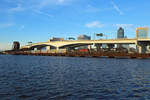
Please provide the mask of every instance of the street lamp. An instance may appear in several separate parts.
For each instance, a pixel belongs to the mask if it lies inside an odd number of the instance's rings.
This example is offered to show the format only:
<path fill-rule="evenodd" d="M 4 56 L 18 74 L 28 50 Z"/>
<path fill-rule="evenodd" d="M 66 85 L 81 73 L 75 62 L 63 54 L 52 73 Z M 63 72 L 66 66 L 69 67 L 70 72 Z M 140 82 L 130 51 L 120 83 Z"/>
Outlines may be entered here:
<path fill-rule="evenodd" d="M 94 39 L 95 41 L 95 36 L 99 37 L 103 37 L 105 35 L 102 33 L 94 33 Z"/>
<path fill-rule="evenodd" d="M 71 37 L 67 38 L 70 40 L 75 40 L 75 38 Z"/>
<path fill-rule="evenodd" d="M 100 36 L 101 37 L 105 35 L 103 33 L 99 33 L 97 34 L 96 35 L 96 36 Z"/>
<path fill-rule="evenodd" d="M 105 36 L 107 40 L 107 35 L 106 35 L 102 33 L 98 33 L 95 35 L 101 37 Z"/>

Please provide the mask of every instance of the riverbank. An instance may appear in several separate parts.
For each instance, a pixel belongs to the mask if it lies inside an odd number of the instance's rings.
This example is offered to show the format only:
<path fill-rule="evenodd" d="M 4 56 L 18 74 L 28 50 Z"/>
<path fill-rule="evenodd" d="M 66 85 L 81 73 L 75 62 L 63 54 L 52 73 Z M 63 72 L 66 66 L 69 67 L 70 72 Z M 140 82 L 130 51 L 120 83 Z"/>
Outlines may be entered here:
<path fill-rule="evenodd" d="M 18 51 L 14 51 L 12 52 L 8 52 L 5 54 L 18 55 L 26 55 L 41 56 L 60 56 L 75 57 L 100 57 L 115 58 L 133 58 L 131 59 L 135 58 L 140 59 L 150 58 L 150 54 L 145 54 L 133 53 L 117 52 L 76 52 L 60 53 L 54 53 L 38 52 L 30 52 Z"/>
<path fill-rule="evenodd" d="M 0 55 L 4 53 L 0 52 Z"/>

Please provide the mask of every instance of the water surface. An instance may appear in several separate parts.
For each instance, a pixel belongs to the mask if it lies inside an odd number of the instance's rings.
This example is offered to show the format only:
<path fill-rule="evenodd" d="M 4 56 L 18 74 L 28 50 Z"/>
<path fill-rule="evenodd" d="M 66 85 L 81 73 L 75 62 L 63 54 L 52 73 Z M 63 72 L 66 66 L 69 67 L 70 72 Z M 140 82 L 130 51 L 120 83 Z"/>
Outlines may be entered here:
<path fill-rule="evenodd" d="M 0 100 L 150 100 L 150 59 L 118 59 L 98 58 L 94 58 L 62 57 L 57 57 L 35 56 L 18 56 L 4 55 L 0 55 Z"/>

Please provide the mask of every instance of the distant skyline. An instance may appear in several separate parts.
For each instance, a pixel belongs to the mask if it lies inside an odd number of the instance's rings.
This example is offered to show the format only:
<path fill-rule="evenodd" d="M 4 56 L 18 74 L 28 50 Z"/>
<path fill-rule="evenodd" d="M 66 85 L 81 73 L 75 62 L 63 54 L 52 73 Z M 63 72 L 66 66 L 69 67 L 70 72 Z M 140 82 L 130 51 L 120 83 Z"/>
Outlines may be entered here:
<path fill-rule="evenodd" d="M 150 27 L 149 19 L 150 15 L 149 11 L 150 9 L 150 5 L 149 7 L 150 1 L 148 0 L 1 0 L 0 3 L 0 50 L 10 49 L 13 41 L 19 41 L 23 45 L 27 44 L 29 41 L 36 42 L 42 42 L 47 41 L 51 37 L 65 37 L 63 38 L 71 37 L 75 37 L 75 39 L 78 35 L 85 34 L 90 36 L 93 38 L 94 33 L 102 33 L 106 34 L 110 38 L 116 38 L 118 28 L 123 27 L 125 31 L 125 35 L 129 38 L 136 38 L 136 27 L 146 27 L 144 26 Z"/>

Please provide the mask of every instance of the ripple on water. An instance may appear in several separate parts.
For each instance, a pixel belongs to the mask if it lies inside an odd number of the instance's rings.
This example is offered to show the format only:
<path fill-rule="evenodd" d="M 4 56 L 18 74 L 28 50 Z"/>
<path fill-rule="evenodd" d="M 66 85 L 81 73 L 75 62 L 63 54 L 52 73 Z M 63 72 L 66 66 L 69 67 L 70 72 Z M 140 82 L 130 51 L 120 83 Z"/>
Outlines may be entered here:
<path fill-rule="evenodd" d="M 57 57 L 53 57 L 31 56 L 16 56 L 4 55 L 0 57 L 0 100 L 119 100 L 150 100 L 150 74 L 149 59 L 145 60 L 129 59 L 117 59 L 95 58 L 87 58 Z"/>

